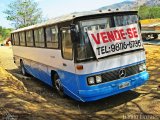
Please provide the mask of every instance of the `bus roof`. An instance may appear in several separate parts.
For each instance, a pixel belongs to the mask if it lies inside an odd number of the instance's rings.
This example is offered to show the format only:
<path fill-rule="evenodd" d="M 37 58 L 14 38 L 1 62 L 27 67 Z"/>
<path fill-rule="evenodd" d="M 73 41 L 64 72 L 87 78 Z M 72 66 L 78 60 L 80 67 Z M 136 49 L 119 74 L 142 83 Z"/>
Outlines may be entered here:
<path fill-rule="evenodd" d="M 44 26 L 48 26 L 50 25 L 59 23 L 73 20 L 73 19 L 87 16 L 98 15 L 109 13 L 111 14 L 112 13 L 127 13 L 138 12 L 136 11 L 114 11 L 102 10 L 102 11 L 100 10 L 98 11 L 93 11 L 81 12 L 77 12 L 66 15 L 61 16 L 59 17 L 53 18 L 49 20 L 48 20 L 45 22 L 37 24 L 22 28 L 15 30 L 11 33 L 14 33 L 24 31 L 31 30 L 29 29 L 39 28 Z"/>

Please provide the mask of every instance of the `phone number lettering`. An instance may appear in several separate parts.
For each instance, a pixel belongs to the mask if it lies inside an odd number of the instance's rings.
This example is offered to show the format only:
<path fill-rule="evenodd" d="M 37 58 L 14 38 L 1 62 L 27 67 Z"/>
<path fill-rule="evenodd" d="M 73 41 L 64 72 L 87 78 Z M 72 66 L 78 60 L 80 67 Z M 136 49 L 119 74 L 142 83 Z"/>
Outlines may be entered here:
<path fill-rule="evenodd" d="M 142 45 L 141 40 L 134 40 L 136 41 L 123 42 L 112 44 L 109 46 L 102 46 L 97 48 L 97 51 L 98 55 L 109 54 L 109 53 L 111 54 L 114 53 L 112 54 L 119 52 L 123 50 L 127 51 L 127 49 L 131 49 L 140 48 Z"/>

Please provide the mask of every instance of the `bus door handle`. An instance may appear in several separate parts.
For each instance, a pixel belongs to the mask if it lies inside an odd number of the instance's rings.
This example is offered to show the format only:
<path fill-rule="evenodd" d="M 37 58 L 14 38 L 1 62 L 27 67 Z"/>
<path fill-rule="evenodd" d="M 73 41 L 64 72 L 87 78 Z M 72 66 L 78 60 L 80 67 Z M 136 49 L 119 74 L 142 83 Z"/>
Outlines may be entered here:
<path fill-rule="evenodd" d="M 66 67 L 68 65 L 66 63 L 62 63 L 64 64 L 62 65 Z"/>

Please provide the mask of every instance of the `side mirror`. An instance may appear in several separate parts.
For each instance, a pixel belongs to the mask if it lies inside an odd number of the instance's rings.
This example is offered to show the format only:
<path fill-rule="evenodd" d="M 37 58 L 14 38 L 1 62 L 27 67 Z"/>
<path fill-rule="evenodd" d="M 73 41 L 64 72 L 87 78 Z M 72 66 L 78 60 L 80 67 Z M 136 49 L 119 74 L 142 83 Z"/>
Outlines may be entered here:
<path fill-rule="evenodd" d="M 79 32 L 79 28 L 78 25 L 72 24 L 70 26 L 71 31 L 78 32 Z"/>
<path fill-rule="evenodd" d="M 78 25 L 72 24 L 70 25 L 71 35 L 73 42 L 74 42 L 78 39 L 78 35 L 79 31 Z"/>

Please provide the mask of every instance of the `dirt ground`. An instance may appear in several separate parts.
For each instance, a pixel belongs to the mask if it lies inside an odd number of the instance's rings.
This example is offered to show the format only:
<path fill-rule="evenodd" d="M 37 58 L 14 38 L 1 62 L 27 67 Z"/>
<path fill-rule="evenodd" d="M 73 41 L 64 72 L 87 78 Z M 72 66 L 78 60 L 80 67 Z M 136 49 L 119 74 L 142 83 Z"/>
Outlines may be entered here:
<path fill-rule="evenodd" d="M 59 97 L 53 89 L 46 85 L 40 82 L 36 79 L 32 77 L 28 79 L 23 79 L 20 77 L 14 77 L 15 73 L 19 73 L 19 71 L 13 62 L 12 50 L 11 47 L 0 47 L 0 120 L 61 120 L 70 120 L 74 119 L 79 120 L 117 120 L 128 119 L 133 120 L 137 119 L 148 120 L 160 120 L 160 90 L 157 89 L 157 86 L 160 85 L 160 46 L 148 45 L 144 45 L 147 52 L 147 68 L 150 75 L 150 80 L 144 85 L 134 90 L 126 92 L 116 95 L 100 100 L 93 102 L 87 103 L 83 103 L 75 101 L 68 97 L 64 98 Z"/>

